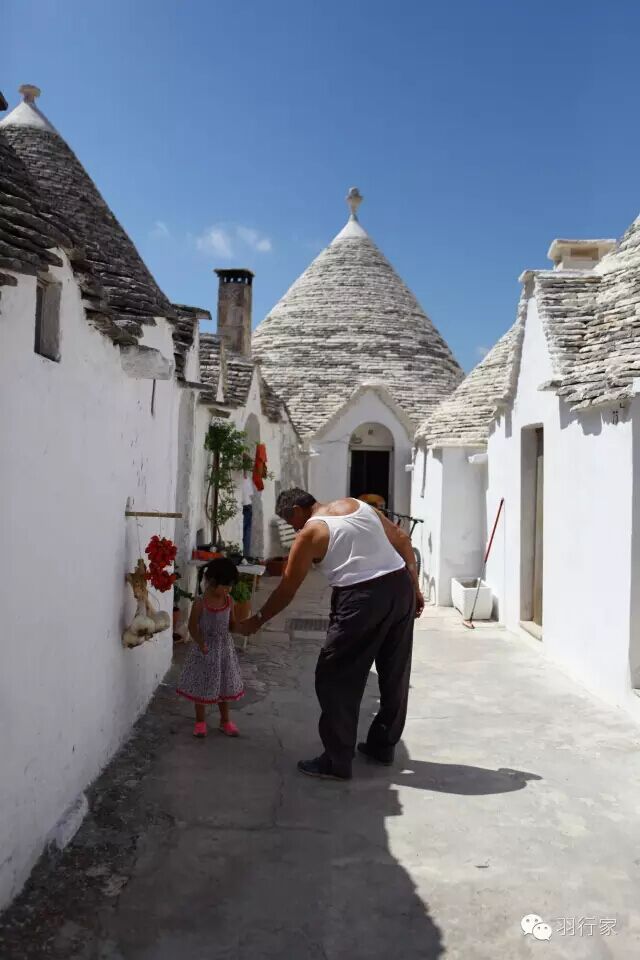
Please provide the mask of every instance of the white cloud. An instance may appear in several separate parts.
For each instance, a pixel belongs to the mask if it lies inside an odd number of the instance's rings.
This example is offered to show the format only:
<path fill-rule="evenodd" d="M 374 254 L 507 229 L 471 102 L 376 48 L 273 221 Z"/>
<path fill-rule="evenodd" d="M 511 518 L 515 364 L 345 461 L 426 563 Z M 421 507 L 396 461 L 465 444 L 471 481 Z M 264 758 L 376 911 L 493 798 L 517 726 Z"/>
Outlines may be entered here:
<path fill-rule="evenodd" d="M 225 259 L 232 259 L 234 255 L 231 236 L 223 227 L 213 226 L 208 228 L 200 235 L 196 239 L 196 246 L 199 251 L 206 253 L 211 253 Z"/>
<path fill-rule="evenodd" d="M 150 234 L 150 238 L 161 240 L 170 238 L 171 234 L 169 229 L 165 222 L 158 220 L 156 220 Z"/>
<path fill-rule="evenodd" d="M 272 249 L 271 239 L 266 236 L 261 235 L 257 230 L 239 225 L 236 228 L 236 233 L 240 241 L 250 248 L 260 252 L 270 252 Z"/>
<path fill-rule="evenodd" d="M 483 345 L 479 345 L 475 347 L 475 352 L 478 359 L 481 360 L 488 354 L 490 348 Z"/>
<path fill-rule="evenodd" d="M 234 258 L 247 249 L 262 253 L 269 253 L 273 249 L 271 239 L 253 228 L 240 225 L 215 224 L 207 228 L 195 238 L 195 243 L 198 250 L 207 254 L 212 254 L 220 258 L 229 260 Z"/>

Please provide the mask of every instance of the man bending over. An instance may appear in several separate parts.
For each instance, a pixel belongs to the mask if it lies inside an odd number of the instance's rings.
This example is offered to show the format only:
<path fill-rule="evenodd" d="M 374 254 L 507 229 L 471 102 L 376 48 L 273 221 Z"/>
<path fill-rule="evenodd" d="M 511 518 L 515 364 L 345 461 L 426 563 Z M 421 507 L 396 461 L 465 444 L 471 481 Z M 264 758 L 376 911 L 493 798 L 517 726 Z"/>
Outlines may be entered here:
<path fill-rule="evenodd" d="M 299 771 L 310 776 L 342 780 L 350 779 L 356 743 L 359 711 L 368 675 L 375 661 L 379 681 L 380 708 L 369 729 L 366 742 L 358 744 L 358 750 L 372 760 L 388 765 L 393 762 L 395 745 L 399 740 L 406 721 L 414 622 L 424 608 L 410 537 L 366 503 L 347 497 L 322 505 L 310 494 L 296 487 L 280 493 L 275 511 L 299 533 L 292 547 L 284 576 L 259 613 L 236 626 L 239 633 L 250 635 L 288 606 L 314 563 L 333 587 L 329 630 L 316 667 L 315 687 L 321 710 L 319 732 L 325 750 L 317 759 L 298 762 Z"/>

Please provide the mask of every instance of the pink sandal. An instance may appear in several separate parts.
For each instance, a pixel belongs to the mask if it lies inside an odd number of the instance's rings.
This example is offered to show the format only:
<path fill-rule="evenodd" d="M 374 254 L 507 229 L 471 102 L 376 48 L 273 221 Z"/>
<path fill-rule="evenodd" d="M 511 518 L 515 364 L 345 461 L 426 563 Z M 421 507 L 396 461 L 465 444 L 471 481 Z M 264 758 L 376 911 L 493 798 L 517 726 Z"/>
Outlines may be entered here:
<path fill-rule="evenodd" d="M 193 736 L 199 738 L 203 738 L 207 736 L 207 727 L 206 722 L 196 722 L 194 726 L 193 732 Z"/>
<path fill-rule="evenodd" d="M 231 737 L 235 737 L 239 736 L 239 730 L 237 726 L 231 721 L 226 722 L 221 724 L 220 729 L 224 734 Z"/>

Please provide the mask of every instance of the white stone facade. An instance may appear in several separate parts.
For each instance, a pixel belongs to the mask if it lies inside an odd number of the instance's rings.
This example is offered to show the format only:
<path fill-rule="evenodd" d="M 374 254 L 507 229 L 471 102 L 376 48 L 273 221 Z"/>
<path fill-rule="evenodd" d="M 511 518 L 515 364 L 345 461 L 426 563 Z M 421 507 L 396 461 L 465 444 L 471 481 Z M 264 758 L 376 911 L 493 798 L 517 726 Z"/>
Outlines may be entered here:
<path fill-rule="evenodd" d="M 500 498 L 505 497 L 505 508 L 489 560 L 486 579 L 493 589 L 499 621 L 522 636 L 522 592 L 528 553 L 524 537 L 523 513 L 531 508 L 523 494 L 523 470 L 526 466 L 525 431 L 537 426 L 544 429 L 544 539 L 542 653 L 564 665 L 576 677 L 607 700 L 628 710 L 640 720 L 640 699 L 633 690 L 639 686 L 640 630 L 637 614 L 640 581 L 637 577 L 640 529 L 633 490 L 640 482 L 638 443 L 640 408 L 637 397 L 623 407 L 573 413 L 554 394 L 537 389 L 551 365 L 535 299 L 529 303 L 517 393 L 512 410 L 500 417 L 488 442 L 487 522 L 494 517 Z"/>
<path fill-rule="evenodd" d="M 0 585 L 7 648 L 0 678 L 0 700 L 3 711 L 0 792 L 0 903 L 5 903 L 18 891 L 59 822 L 120 745 L 170 664 L 172 644 L 170 630 L 133 650 L 122 648 L 122 633 L 136 606 L 124 579 L 154 532 L 173 537 L 173 521 L 139 520 L 124 518 L 127 504 L 141 510 L 173 511 L 176 497 L 178 403 L 180 391 L 174 379 L 157 382 L 151 414 L 152 380 L 127 377 L 122 367 L 120 349 L 87 323 L 78 286 L 62 251 L 63 266 L 49 272 L 62 285 L 60 362 L 56 363 L 34 353 L 36 277 L 16 275 L 17 285 L 4 287 L 1 300 L 0 405 L 2 410 L 0 482 L 4 506 L 0 514 L 0 535 L 5 557 Z M 171 326 L 160 318 L 155 326 L 145 326 L 143 343 L 170 359 L 173 353 Z M 171 593 L 160 596 L 160 604 L 171 613 Z"/>
<path fill-rule="evenodd" d="M 389 432 L 389 444 L 383 444 L 385 450 L 390 448 L 390 505 L 399 513 L 408 514 L 410 502 L 410 477 L 405 468 L 411 461 L 413 428 L 408 418 L 397 406 L 384 386 L 370 385 L 365 383 L 319 432 L 310 439 L 310 448 L 314 454 L 309 460 L 309 489 L 318 500 L 327 501 L 349 495 L 350 459 L 353 449 L 350 441 L 363 425 L 380 426 Z M 376 491 L 362 490 L 353 492 L 357 495 Z"/>
<path fill-rule="evenodd" d="M 420 428 L 412 480 L 412 512 L 425 520 L 414 532 L 414 543 L 423 556 L 423 577 L 432 602 L 449 605 L 452 576 L 480 576 L 485 547 L 502 499 L 504 503 L 484 578 L 494 594 L 494 613 L 500 622 L 607 700 L 640 719 L 640 403 L 637 374 L 640 357 L 638 322 L 640 224 L 636 220 L 616 246 L 610 241 L 558 241 L 552 246 L 557 270 L 523 273 L 523 293 L 516 322 L 486 358 Z M 585 250 L 593 258 L 582 271 L 575 268 Z"/>

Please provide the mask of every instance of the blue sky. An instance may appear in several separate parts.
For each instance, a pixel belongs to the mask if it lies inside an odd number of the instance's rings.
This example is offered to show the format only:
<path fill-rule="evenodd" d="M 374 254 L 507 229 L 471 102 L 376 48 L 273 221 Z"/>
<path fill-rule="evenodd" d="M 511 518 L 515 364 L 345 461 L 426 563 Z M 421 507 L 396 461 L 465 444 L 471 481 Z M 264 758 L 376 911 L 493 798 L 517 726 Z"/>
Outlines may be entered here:
<path fill-rule="evenodd" d="M 640 5 L 636 1 L 462 0 L 446 4 L 422 0 L 129 0 L 4 0 L 2 90 L 13 107 L 20 82 L 32 82 L 43 88 L 39 106 L 69 142 L 140 249 L 160 285 L 172 299 L 216 309 L 216 266 L 247 266 L 255 271 L 254 322 L 258 322 L 346 220 L 345 191 L 356 184 L 365 196 L 360 221 L 406 281 L 467 370 L 513 321 L 522 269 L 547 265 L 546 250 L 553 237 L 618 236 L 640 211 L 640 135 L 637 70 Z"/>

